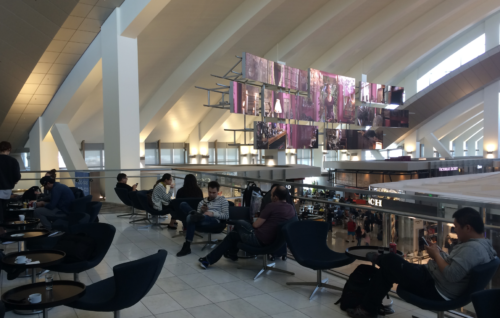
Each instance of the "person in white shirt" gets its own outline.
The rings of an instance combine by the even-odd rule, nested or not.
[[[158,180],[153,189],[152,197],[153,207],[156,210],[165,212],[165,214],[170,214],[170,209],[169,205],[174,192],[174,188],[173,179],[169,173],[165,173],[160,180]],[[176,223],[176,219],[171,218],[170,222],[167,228],[177,230]],[[171,188],[167,191],[167,187]]]

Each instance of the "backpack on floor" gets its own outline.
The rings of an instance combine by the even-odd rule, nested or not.
[[[360,305],[369,288],[370,280],[376,269],[375,267],[368,265],[361,264],[357,267],[349,277],[344,287],[341,297],[335,304],[340,304],[340,308],[344,311],[355,308]]]

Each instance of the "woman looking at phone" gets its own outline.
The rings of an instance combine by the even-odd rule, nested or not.
[[[156,183],[153,189],[152,197],[153,207],[156,210],[164,212],[164,214],[170,214],[170,209],[169,205],[173,195],[174,189],[175,184],[173,183],[173,179],[170,174],[166,173]],[[176,230],[177,228],[175,225],[177,220],[171,218],[170,222],[167,228]]]

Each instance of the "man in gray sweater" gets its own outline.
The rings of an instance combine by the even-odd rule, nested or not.
[[[494,259],[497,254],[493,248],[490,240],[484,238],[484,223],[479,213],[471,208],[462,208],[453,214],[455,231],[460,242],[449,255],[440,250],[437,245],[433,244],[425,248],[431,259],[426,265],[411,264],[395,254],[381,255],[377,253],[368,253],[366,257],[379,267],[372,278],[369,289],[361,303],[357,308],[348,310],[349,317],[368,318],[376,317],[383,299],[391,289],[394,283],[416,295],[431,300],[437,300],[441,301],[454,299],[460,296],[465,291],[470,279],[469,272],[476,266],[487,263]]]

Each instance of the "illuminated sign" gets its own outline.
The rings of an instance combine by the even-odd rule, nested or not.
[[[439,171],[457,171],[458,169],[458,167],[441,167],[440,166]]]
[[[382,207],[382,200],[378,199],[370,198],[369,197],[368,202],[370,205]]]
[[[482,165],[477,165],[477,169],[482,169],[483,168]]]

